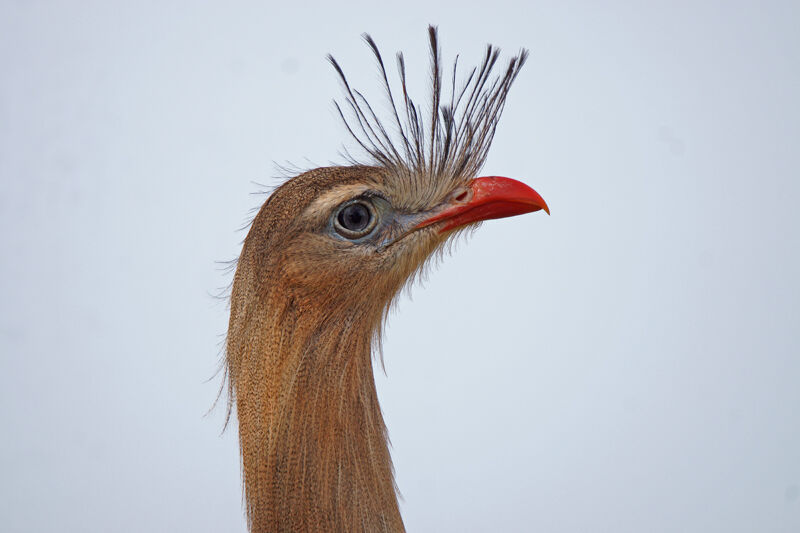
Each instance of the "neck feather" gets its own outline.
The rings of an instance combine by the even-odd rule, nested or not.
[[[280,531],[404,531],[399,511],[385,426],[379,405],[373,375],[371,348],[373,336],[380,324],[380,317],[352,316],[332,318],[314,312],[315,306],[285,297],[281,300],[273,293],[264,306],[245,306],[237,311],[237,299],[234,293],[228,344],[229,377],[236,396],[246,504],[251,532]]]

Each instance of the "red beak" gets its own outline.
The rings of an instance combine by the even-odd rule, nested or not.
[[[550,215],[548,206],[540,195],[532,188],[516,180],[504,177],[491,176],[476,178],[470,182],[466,190],[452,198],[448,206],[419,224],[418,229],[442,221],[441,227],[437,228],[440,233],[478,221],[508,217],[536,211],[543,209]]]

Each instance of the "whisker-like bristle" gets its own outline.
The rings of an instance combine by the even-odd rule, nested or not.
[[[499,58],[499,49],[489,44],[479,66],[470,70],[461,88],[457,88],[458,56],[454,60],[448,97],[443,98],[441,51],[436,26],[428,26],[431,64],[431,113],[427,120],[420,114],[420,110],[408,93],[405,59],[402,53],[397,53],[397,67],[402,97],[396,101],[380,50],[374,39],[366,33],[363,37],[377,61],[385,94],[395,128],[387,128],[374,111],[372,106],[360,92],[351,87],[341,66],[332,56],[328,58],[342,82],[348,113],[334,100],[336,109],[348,132],[368,157],[366,161],[350,158],[353,163],[382,166],[409,180],[426,180],[429,188],[431,181],[438,183],[437,192],[443,191],[476,176],[484,164],[511,86],[529,55],[525,49],[510,59],[504,71],[493,77]]]

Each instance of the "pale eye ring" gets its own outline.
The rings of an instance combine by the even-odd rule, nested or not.
[[[363,199],[347,203],[340,207],[334,216],[333,224],[337,232],[344,237],[350,239],[356,239],[364,236],[370,233],[374,228],[377,222],[377,217],[374,208],[371,203]]]

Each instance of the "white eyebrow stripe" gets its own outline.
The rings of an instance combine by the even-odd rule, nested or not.
[[[323,194],[316,199],[305,209],[304,213],[311,218],[316,218],[327,217],[332,208],[351,198],[364,194],[373,188],[366,184],[350,184],[340,186]]]

